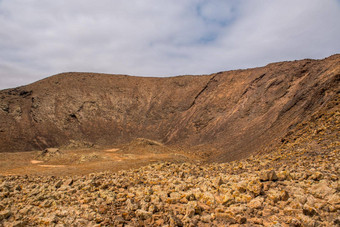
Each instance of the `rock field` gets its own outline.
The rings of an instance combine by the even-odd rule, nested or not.
[[[229,163],[204,165],[189,163],[159,163],[132,170],[115,173],[103,173],[77,177],[4,176],[0,177],[0,226],[25,226],[29,225],[66,226],[111,226],[219,226],[223,225],[274,226],[340,226],[340,185],[339,174],[340,170],[339,153],[334,151],[319,154],[304,152],[294,155],[297,159],[290,159],[279,152],[264,156],[260,159],[256,156],[243,160]]]
[[[0,176],[0,226],[166,226],[330,226],[340,226],[340,134],[339,97],[322,111],[314,115],[307,121],[297,125],[294,133],[286,136],[281,145],[271,151],[255,154],[245,159],[226,163],[160,162],[139,168],[116,172],[107,172],[78,176],[62,176],[14,175]]]

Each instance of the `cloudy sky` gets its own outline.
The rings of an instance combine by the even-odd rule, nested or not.
[[[334,0],[153,0],[0,0],[0,89],[27,84],[54,74],[71,71],[115,73],[142,76],[170,76],[188,74],[204,74],[233,69],[263,66],[270,62],[308,58],[323,58],[336,53],[340,53],[340,0]]]

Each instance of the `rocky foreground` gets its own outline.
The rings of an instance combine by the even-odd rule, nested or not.
[[[340,226],[340,184],[339,175],[340,171],[339,152],[335,151],[320,153],[302,151],[294,154],[278,152],[264,156],[260,159],[256,157],[230,163],[203,165],[188,163],[157,163],[138,169],[113,173],[93,174],[81,177],[73,177],[5,176],[0,177],[0,226],[25,226],[30,225],[67,226],[104,226],[108,225],[123,226],[219,226],[223,225],[274,226]],[[287,158],[293,154],[294,159]]]
[[[99,173],[76,177],[8,176],[0,176],[0,226],[34,226],[38,225],[57,226],[222,226],[332,226],[340,226],[340,123],[339,99],[335,99],[326,109],[313,116],[308,121],[297,126],[296,132],[283,140],[281,146],[270,152],[254,155],[246,159],[225,163],[204,164],[190,163],[157,163],[140,168],[114,173]]]

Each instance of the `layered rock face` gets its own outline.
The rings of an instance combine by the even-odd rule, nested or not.
[[[67,145],[70,140],[85,141],[101,146],[111,146],[127,142],[139,137],[159,141],[168,145],[174,145],[186,148],[199,147],[203,149],[211,147],[217,148],[211,155],[210,160],[226,161],[244,157],[280,139],[288,132],[334,97],[339,92],[340,64],[340,55],[335,55],[323,60],[309,60],[275,63],[259,68],[231,71],[199,76],[183,76],[168,78],[150,78],[88,73],[67,73],[56,75],[26,86],[0,91],[0,152],[33,150]]]

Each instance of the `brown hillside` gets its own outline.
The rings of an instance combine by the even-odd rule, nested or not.
[[[147,78],[117,75],[86,73],[67,73],[56,75],[26,86],[0,91],[0,152],[23,151],[54,147],[67,146],[71,140],[82,141],[100,146],[110,146],[127,143],[137,138],[144,138],[161,142],[165,144],[206,151],[215,148],[210,160],[225,161],[244,157],[248,154],[259,150],[278,141],[298,124],[309,117],[335,97],[340,90],[339,82],[340,76],[340,55],[335,55],[323,60],[309,60],[275,63],[260,68],[223,72],[202,76],[183,76],[168,78]]]

